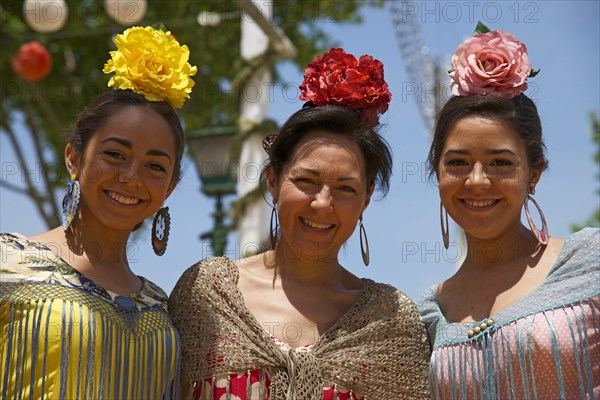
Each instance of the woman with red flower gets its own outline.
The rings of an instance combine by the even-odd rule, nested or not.
[[[434,399],[583,399],[600,398],[600,278],[599,230],[587,228],[564,239],[549,236],[545,219],[533,196],[541,175],[547,166],[540,119],[534,102],[522,93],[527,87],[526,78],[532,75],[526,47],[511,34],[503,31],[490,32],[480,25],[481,32],[460,45],[452,60],[452,97],[439,113],[429,156],[430,165],[438,180],[441,203],[440,209],[444,246],[449,247],[448,214],[464,230],[467,242],[467,256],[454,276],[424,293],[419,305],[433,348],[430,371],[430,389]],[[531,218],[530,209],[539,211],[542,227],[538,229]],[[521,222],[521,213],[524,207],[528,227]]]
[[[393,287],[357,277],[340,265],[337,254],[359,224],[360,228],[362,256],[366,265],[369,261],[369,250],[362,218],[376,186],[387,192],[392,166],[391,152],[387,144],[375,130],[379,114],[386,112],[391,96],[383,77],[383,64],[367,55],[358,59],[340,49],[333,49],[321,57],[317,57],[305,72],[301,99],[308,101],[304,108],[292,115],[276,136],[267,138],[263,144],[269,155],[266,178],[273,205],[271,221],[271,249],[259,255],[234,261],[224,257],[206,259],[188,269],[180,279],[169,299],[169,310],[182,339],[182,394],[188,398],[217,400],[234,399],[320,399],[334,400],[365,399],[423,399],[429,396],[426,379],[430,352],[423,324],[413,302]]]

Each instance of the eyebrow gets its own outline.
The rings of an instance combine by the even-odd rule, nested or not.
[[[307,173],[314,176],[319,176],[321,175],[319,170],[310,168],[298,167],[294,169],[297,170],[295,171]],[[337,181],[357,181],[359,180],[355,177],[347,176],[342,176],[338,177]]]
[[[517,155],[512,151],[508,149],[489,149],[485,151],[486,156],[487,155],[509,154],[515,156]],[[444,153],[444,157],[452,154],[469,155],[470,153],[468,150],[464,149],[449,149]]]
[[[121,138],[115,137],[111,137],[104,139],[101,143],[111,142],[115,142],[120,144],[129,149],[132,149],[133,146],[131,142],[127,140]],[[170,156],[165,152],[161,150],[155,149],[151,149],[146,152],[147,155],[156,156],[161,156],[166,157],[171,161],[172,161]]]

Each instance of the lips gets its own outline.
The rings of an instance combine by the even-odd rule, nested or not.
[[[108,196],[109,197],[116,202],[123,205],[134,205],[140,203],[142,200],[139,198],[135,197],[125,196],[116,192],[115,192],[107,190],[105,192]]]
[[[489,207],[495,204],[500,201],[498,199],[478,200],[462,199],[462,200],[467,206],[475,208],[482,208]]]
[[[304,225],[317,230],[325,231],[331,229],[336,226],[333,224],[321,224],[301,218],[300,220],[302,223]]]

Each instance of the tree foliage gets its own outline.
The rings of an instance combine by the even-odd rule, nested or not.
[[[25,173],[20,173],[24,181],[0,180],[1,189],[20,192],[35,202],[39,213],[49,228],[59,224],[59,198],[67,178],[63,161],[63,153],[70,125],[82,108],[92,99],[106,90],[109,77],[102,73],[102,68],[114,46],[112,42],[113,36],[124,29],[105,13],[102,0],[68,1],[68,20],[64,28],[55,33],[41,34],[30,29],[23,20],[23,1],[3,1],[0,7],[0,59],[1,93],[0,124],[1,134],[6,135],[18,162],[18,169],[22,171],[41,170],[37,180]],[[181,42],[187,44],[191,52],[190,63],[199,67],[192,98],[180,112],[188,130],[215,125],[236,125],[238,117],[240,73],[253,67],[240,58],[240,7],[233,0],[195,1],[149,0],[147,13],[139,25],[151,25],[162,22]],[[323,29],[326,23],[360,23],[360,9],[365,6],[381,6],[384,0],[341,0],[335,1],[313,0],[273,0],[273,23],[282,29],[297,49],[296,65],[303,67],[317,54],[335,44]],[[16,76],[10,66],[10,60],[21,44],[35,39],[49,49],[53,59],[53,67],[49,76],[38,82],[27,82]],[[203,11],[212,11],[221,15],[221,23],[216,26],[199,26],[196,16]],[[270,65],[278,61],[273,58]]]
[[[597,173],[597,177],[600,184],[600,119],[597,113],[591,111],[590,116],[590,120],[592,127],[591,132],[592,136],[592,140],[595,144],[596,148],[593,158],[594,162],[598,165]],[[574,232],[579,230],[585,227],[600,227],[600,204],[597,208],[584,224],[582,226],[578,225],[573,225],[572,229]],[[600,188],[595,191],[600,195]]]

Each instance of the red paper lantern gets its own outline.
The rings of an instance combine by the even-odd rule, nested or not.
[[[23,44],[12,58],[11,63],[12,68],[17,75],[23,79],[31,81],[37,81],[43,79],[50,73],[52,65],[52,59],[50,53],[44,46],[36,41]]]

